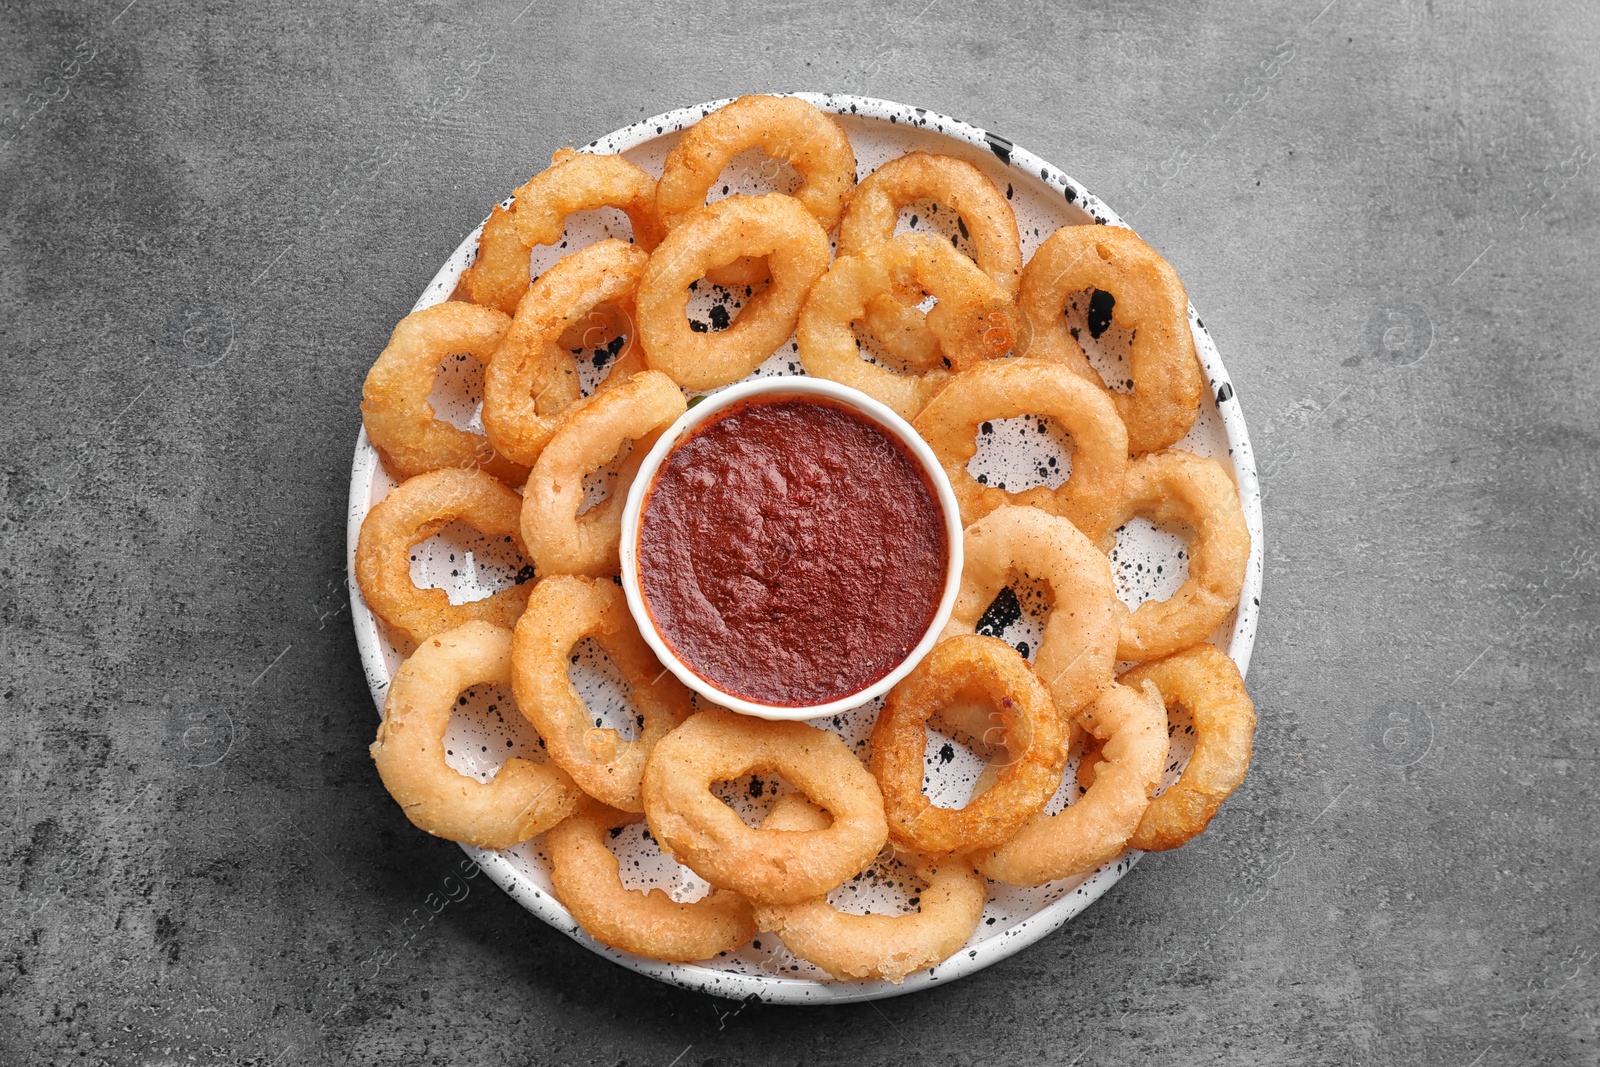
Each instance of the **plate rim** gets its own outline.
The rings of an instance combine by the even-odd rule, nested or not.
[[[528,911],[602,957],[641,974],[675,986],[735,1000],[755,999],[765,1003],[847,1003],[898,996],[945,983],[982,969],[1032,945],[1078,915],[1132,869],[1143,853],[1132,850],[1095,871],[1069,892],[978,945],[894,984],[886,981],[819,982],[811,979],[737,974],[695,964],[672,964],[605,947],[587,934],[552,895],[524,884],[511,861],[497,852],[461,844],[463,851],[503,890]],[[791,92],[763,94],[799,97],[832,114],[886,122],[938,133],[994,154],[1005,165],[1046,184],[1099,224],[1131,228],[1112,208],[1059,168],[999,134],[932,110],[877,98],[834,92]],[[1255,461],[1242,408],[1216,347],[1191,301],[1188,314],[1198,353],[1214,394],[1252,544],[1228,652],[1243,676],[1248,673],[1259,616],[1264,554],[1261,496]],[[352,624],[365,677],[381,718],[389,678],[375,618],[363,600],[355,575],[355,551],[379,461],[363,427],[357,437],[347,504],[346,577]],[[620,153],[684,128],[734,99],[725,98],[677,108],[632,123],[578,148],[586,152]],[[446,300],[463,266],[454,266],[478,241],[482,223],[465,236],[424,288],[412,311]]]

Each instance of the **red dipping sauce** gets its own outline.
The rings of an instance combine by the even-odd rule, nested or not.
[[[637,544],[639,584],[645,605],[662,638],[689,669],[726,694],[783,708],[819,705],[860,692],[895,669],[921,641],[935,617],[946,582],[949,547],[939,500],[923,468],[892,433],[853,409],[823,398],[777,394],[736,402],[695,428],[665,456],[643,502]]]

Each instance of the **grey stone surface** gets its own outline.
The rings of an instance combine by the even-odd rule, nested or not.
[[[1600,594],[1600,265],[1600,13],[1584,0],[1304,0],[1272,5],[890,3],[839,8],[818,4],[409,3],[360,10],[311,3],[9,2],[0,4],[0,303],[4,409],[0,425],[0,1063],[583,1063],[1600,1063],[1600,846],[1596,845]],[[1201,842],[1143,863],[1083,916],[1038,946],[953,986],[877,1005],[801,1010],[725,1003],[650,982],[591,956],[481,880],[430,922],[409,922],[461,855],[412,829],[382,791],[364,750],[374,728],[343,596],[344,500],[363,372],[435,268],[486,209],[561,147],[677,104],[770,88],[831,88],[915,102],[992,128],[1059,164],[1125,213],[1177,266],[1222,349],[1256,439],[1268,492],[1264,618],[1250,680],[1261,715],[1253,772]]]

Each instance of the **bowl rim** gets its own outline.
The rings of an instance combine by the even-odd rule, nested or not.
[[[859,390],[829,380],[803,376],[771,376],[739,382],[700,399],[660,435],[634,475],[621,516],[621,581],[628,606],[642,636],[663,665],[688,687],[718,706],[742,714],[780,722],[825,718],[857,708],[886,693],[907,676],[931,650],[950,619],[960,588],[964,563],[963,528],[958,501],[943,468],[931,447],[900,414]],[[696,672],[676,653],[659,630],[647,606],[639,584],[638,543],[640,517],[659,468],[669,454],[695,430],[717,414],[749,399],[787,395],[823,398],[853,410],[899,440],[924,471],[941,510],[947,542],[946,574],[940,602],[920,641],[895,668],[865,688],[825,703],[791,706],[769,704],[727,693]]]

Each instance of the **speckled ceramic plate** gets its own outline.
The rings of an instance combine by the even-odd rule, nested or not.
[[[537,840],[505,851],[466,850],[494,880],[528,910],[604,957],[660,980],[730,998],[783,1003],[849,1001],[893,996],[956,979],[1023,949],[1078,914],[1129,870],[1140,854],[1131,852],[1094,873],[1030,890],[991,885],[985,915],[967,946],[950,959],[899,984],[831,981],[818,969],[791,956],[774,936],[762,935],[740,951],[694,965],[669,965],[607,948],[588,937],[551,893],[547,862]],[[1011,199],[1027,256],[1061,225],[1123,224],[1113,211],[1059,169],[994,133],[912,106],[836,94],[798,94],[839,117],[855,148],[861,177],[892,157],[919,149],[959,156],[981,167]],[[1253,544],[1238,611],[1211,638],[1246,669],[1257,623],[1263,532],[1255,467],[1239,403],[1210,336],[1191,307],[1192,333],[1212,386],[1195,427],[1178,447],[1223,460],[1236,475]],[[509,755],[542,760],[542,747],[502,692],[484,690],[468,693],[447,734],[448,759],[461,772],[488,779]],[[350,597],[357,641],[374,700],[381,710],[390,678],[403,659],[403,648],[366,607],[354,580],[353,561],[359,527],[367,512],[393,485],[363,433],[357,444],[349,500]],[[1070,467],[1070,452],[1052,425],[1026,417],[985,425],[970,470],[1011,488],[1062,483]],[[412,572],[418,584],[444,588],[456,603],[480,597],[516,579],[517,561],[467,528],[452,527],[414,549]],[[1171,594],[1187,574],[1182,541],[1139,520],[1120,532],[1112,560],[1122,598],[1130,604]],[[671,111],[588,143],[583,151],[618,152],[655,174],[682,131],[725,100]],[[628,887],[659,886],[678,899],[695,899],[709,887],[660,852],[639,822],[613,841]],[[601,654],[586,641],[577,648],[570,674],[598,720],[630,737],[633,719],[625,690]],[[938,804],[961,805],[983,764],[981,757],[950,737],[929,734],[926,790]],[[897,863],[886,860],[829,896],[838,907],[859,911],[908,910],[916,886]],[[447,366],[431,399],[441,417],[477,430],[482,371],[464,356]],[[1040,633],[1037,591],[1024,588],[998,599],[985,618],[985,630],[1006,639],[1030,658]],[[1123,381],[1129,335],[1112,324],[1091,321],[1086,293],[1068,313],[1083,320],[1079,336],[1108,381]],[[536,250],[535,275],[572,249],[630,231],[620,212],[604,211],[573,217],[561,246]],[[736,158],[715,194],[786,190],[793,176],[753,150]],[[416,304],[418,309],[446,300],[476,252],[475,230],[440,269]],[[748,778],[722,786],[724,797],[749,816],[764,810],[783,783]],[[863,751],[879,705],[875,703],[819,723]],[[914,203],[902,213],[901,228],[942,234],[963,245],[950,213]],[[735,295],[704,286],[689,311],[714,327],[739,305]],[[1175,780],[1191,749],[1184,724],[1175,722],[1167,782]],[[802,373],[792,343],[758,369],[760,375]],[[1076,799],[1075,777],[1069,768],[1051,811]],[[597,380],[607,355],[579,363],[586,389]],[[593,479],[590,499],[602,499],[608,489],[604,476]]]

